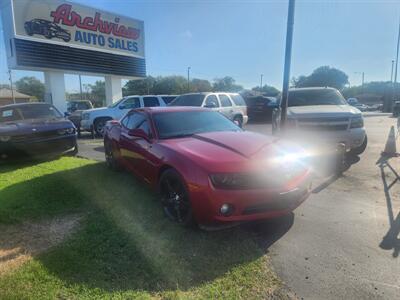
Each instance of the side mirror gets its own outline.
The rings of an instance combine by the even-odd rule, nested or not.
[[[122,103],[119,107],[119,109],[124,110],[122,109],[126,109],[126,106],[123,104]]]
[[[144,130],[137,128],[135,129],[133,129],[129,130],[128,134],[133,137],[136,137],[145,139],[146,141],[150,141],[150,137],[148,136]]]

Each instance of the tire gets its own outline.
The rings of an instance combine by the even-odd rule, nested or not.
[[[243,126],[243,120],[242,116],[238,115],[233,118],[233,122],[239,126],[241,129]]]
[[[32,26],[26,25],[25,26],[25,30],[28,35],[28,36],[32,36],[33,34],[31,27]]]
[[[62,38],[64,42],[69,42],[71,39],[72,38]]]
[[[193,215],[192,208],[188,192],[185,184],[182,178],[178,172],[173,169],[168,169],[162,173],[159,182],[159,191],[161,198],[161,204],[165,214],[170,220],[175,222],[182,226],[187,227],[192,227],[195,223]]]
[[[46,37],[44,38],[51,39],[52,38],[51,33],[46,27],[43,32],[43,35]]]
[[[103,136],[104,131],[104,127],[107,121],[111,120],[111,118],[99,118],[94,121],[94,130],[97,136]]]
[[[119,162],[118,163],[119,151],[113,147],[112,143],[110,140],[106,139],[104,140],[104,144],[105,154],[106,164],[108,168],[114,171],[120,171],[122,168]]]
[[[358,147],[350,150],[349,154],[352,155],[359,155],[363,153],[366,149],[368,141],[367,136],[368,135],[366,135],[364,140],[362,144]]]

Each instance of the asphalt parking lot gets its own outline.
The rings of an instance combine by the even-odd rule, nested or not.
[[[269,252],[275,270],[286,284],[299,298],[312,299],[383,299],[400,299],[400,236],[400,176],[400,158],[392,158],[386,161],[380,158],[391,126],[396,124],[396,120],[385,115],[371,115],[364,120],[369,140],[369,144],[366,151],[355,164],[340,177],[317,178],[314,183],[313,192],[309,199],[298,208],[292,217],[276,222],[276,231],[283,231],[271,246],[271,239],[265,240],[261,233],[258,242]],[[98,160],[104,160],[102,140],[85,137],[79,141],[80,156]],[[245,129],[267,134],[271,133],[270,124],[248,124]]]

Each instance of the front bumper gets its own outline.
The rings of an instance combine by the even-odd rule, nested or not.
[[[223,223],[241,222],[265,219],[273,218],[285,215],[291,212],[307,199],[311,191],[311,171],[309,171],[292,185],[282,189],[225,190],[221,189],[215,189],[210,182],[207,187],[202,188],[196,187],[189,189],[190,196],[193,209],[196,220],[199,224],[208,225],[215,225]],[[222,214],[220,211],[222,204],[229,204],[234,208],[232,213],[228,216]]]
[[[75,133],[70,135],[66,135],[43,139],[37,139],[24,141],[12,142],[0,142],[0,160],[4,159],[13,158],[21,156],[39,156],[53,154],[61,154],[69,152],[75,149],[77,142],[77,138]]]
[[[364,141],[366,135],[365,128],[355,128],[351,129],[334,131],[328,131],[310,132],[302,131],[295,129],[288,129],[283,133],[285,137],[295,141],[302,145],[303,147],[307,148],[315,146],[320,147],[320,146],[327,147],[331,146],[335,148],[337,144],[343,143],[345,145],[346,151],[351,151],[350,150],[361,146]]]

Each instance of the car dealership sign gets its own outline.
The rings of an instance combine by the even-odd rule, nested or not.
[[[15,36],[47,43],[53,43],[75,47],[90,49],[124,55],[139,57],[144,57],[144,29],[143,22],[138,20],[108,12],[103,11],[78,4],[57,0],[14,0],[12,3],[12,8]]]

